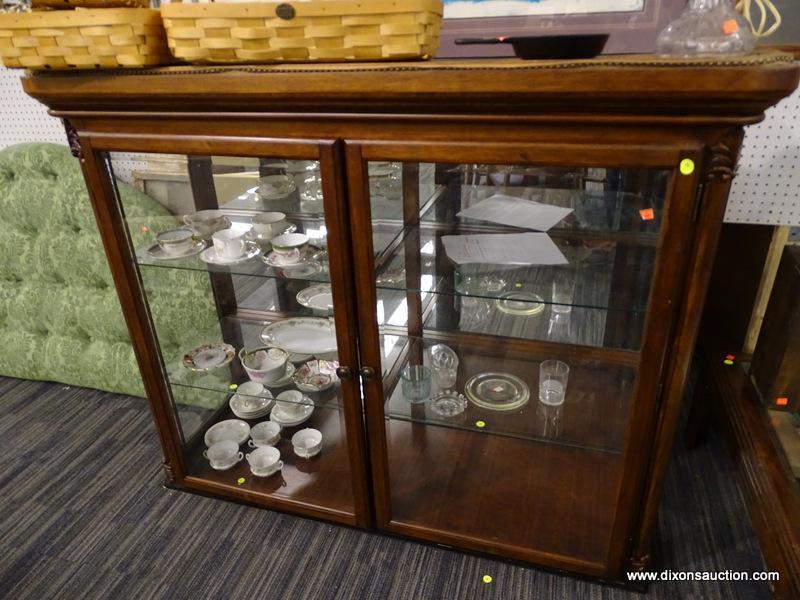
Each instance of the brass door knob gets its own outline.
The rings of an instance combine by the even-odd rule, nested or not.
[[[336,373],[340,380],[346,380],[352,378],[352,373],[350,368],[346,366],[341,366],[336,369]]]
[[[368,381],[372,380],[375,376],[375,370],[371,367],[362,367],[360,370],[360,374],[363,380]]]

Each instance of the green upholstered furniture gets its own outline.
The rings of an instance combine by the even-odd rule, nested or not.
[[[0,374],[27,379],[48,380],[141,396],[145,394],[78,162],[63,146],[38,143],[17,145],[0,150],[0,342]],[[218,340],[220,335],[207,273],[152,268],[142,275],[151,299],[151,311],[167,362],[177,363],[185,350],[200,342]],[[134,247],[139,248],[154,240],[154,232],[177,226],[179,220],[146,195],[125,184],[118,183],[126,216],[132,225]],[[218,394],[207,397],[188,388],[177,401],[211,408],[221,402]],[[175,378],[197,376],[175,369]]]

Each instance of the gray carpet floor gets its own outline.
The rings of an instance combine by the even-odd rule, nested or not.
[[[599,599],[644,598],[637,593],[530,568],[166,489],[161,486],[160,451],[144,400],[55,384],[0,378],[0,595],[4,598],[113,598],[270,599],[274,598],[431,599]],[[763,564],[722,442],[713,438],[710,443],[689,453],[678,443],[669,471],[655,548],[659,570],[763,570]],[[765,584],[732,582],[664,582],[651,585],[647,598],[757,599],[770,597]],[[486,573],[494,578],[488,585],[481,580]]]

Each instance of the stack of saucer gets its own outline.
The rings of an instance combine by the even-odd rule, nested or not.
[[[229,402],[230,407],[232,411],[238,418],[246,420],[258,419],[269,414],[275,402],[270,391],[264,388],[262,384],[255,382],[242,383],[238,388],[237,393],[232,396]]]

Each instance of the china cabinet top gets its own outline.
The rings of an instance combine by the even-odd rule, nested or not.
[[[42,72],[23,76],[24,89],[59,114],[73,114],[80,111],[237,112],[445,113],[510,115],[533,114],[583,114],[593,118],[603,114],[697,116],[712,120],[746,123],[759,119],[763,111],[797,86],[800,69],[791,54],[765,50],[748,56],[679,59],[640,55],[611,56],[579,61],[525,61],[517,59],[435,60],[424,62],[333,64],[293,64],[250,66],[183,66],[138,70]]]

